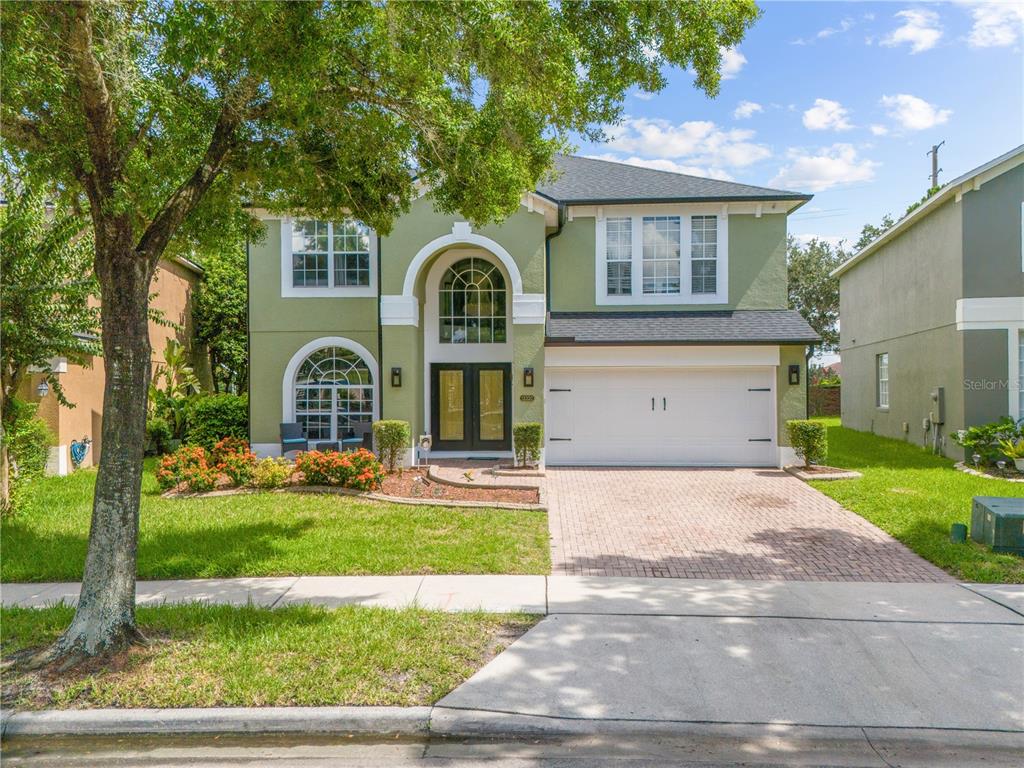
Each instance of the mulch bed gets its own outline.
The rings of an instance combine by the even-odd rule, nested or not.
[[[461,501],[500,502],[535,504],[539,502],[539,494],[537,488],[499,488],[482,485],[478,487],[467,487],[455,486],[429,480],[423,469],[407,469],[384,477],[382,493],[391,496],[428,500],[435,499],[439,501],[450,500]]]

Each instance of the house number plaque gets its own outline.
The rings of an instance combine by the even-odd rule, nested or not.
[[[531,394],[521,394],[519,400],[525,402],[532,402],[535,400],[535,396]]]

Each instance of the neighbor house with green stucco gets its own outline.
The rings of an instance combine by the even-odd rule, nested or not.
[[[961,459],[964,451],[951,439],[957,430],[1007,417],[1024,418],[1024,395],[1020,389],[1024,371],[1024,146],[1019,147],[953,180],[836,270],[840,283],[841,354],[843,375],[841,412],[844,426],[918,443]]]
[[[249,246],[251,442],[260,455],[279,453],[281,423],[301,423],[311,444],[353,444],[368,422],[383,418],[409,421],[415,440],[429,434],[431,457],[510,457],[514,422],[536,421],[545,424],[544,457],[547,464],[778,466],[790,459],[783,422],[806,415],[805,360],[817,336],[799,314],[787,309],[786,216],[810,198],[806,195],[571,156],[559,156],[550,179],[523,195],[519,210],[501,223],[481,226],[436,211],[427,190],[383,237],[354,220],[329,222],[261,213],[266,235]]]

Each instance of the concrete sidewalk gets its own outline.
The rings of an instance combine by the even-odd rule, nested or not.
[[[550,579],[549,615],[435,707],[432,722],[443,728],[448,719],[457,720],[462,730],[491,716],[532,727],[588,721],[654,723],[780,724],[832,728],[963,729],[1021,734],[1024,730],[1024,629],[1020,607],[1024,587],[1005,585],[873,584],[726,582],[701,584],[655,579],[659,586],[597,579],[572,584]]]
[[[399,608],[411,605],[446,611],[477,610],[550,614],[815,619],[879,621],[1024,624],[1024,585],[972,585],[915,583],[752,581],[614,577],[512,575],[325,576],[139,581],[137,587],[138,605],[191,602],[278,607],[306,603],[326,606],[357,605]],[[4,606],[41,607],[62,602],[75,604],[80,590],[79,583],[12,583],[0,585],[0,600]]]

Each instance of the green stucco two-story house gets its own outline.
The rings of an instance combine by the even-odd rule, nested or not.
[[[961,459],[964,451],[951,438],[957,430],[1007,417],[1024,418],[1024,260],[1024,144],[955,179],[839,267],[842,376],[842,418],[845,426],[913,442]]]
[[[281,423],[302,423],[311,443],[354,444],[365,424],[380,418],[409,420],[415,438],[431,436],[430,457],[511,457],[513,423],[534,420],[545,424],[544,456],[547,464],[777,466],[791,458],[784,437],[784,421],[806,416],[805,358],[817,336],[798,314],[787,309],[786,216],[810,198],[805,195],[576,157],[556,157],[554,179],[523,195],[519,210],[500,224],[475,227],[458,217],[439,214],[425,193],[383,238],[356,221],[318,222],[295,216],[262,216],[267,236],[250,246],[251,440],[258,454],[277,455]]]

